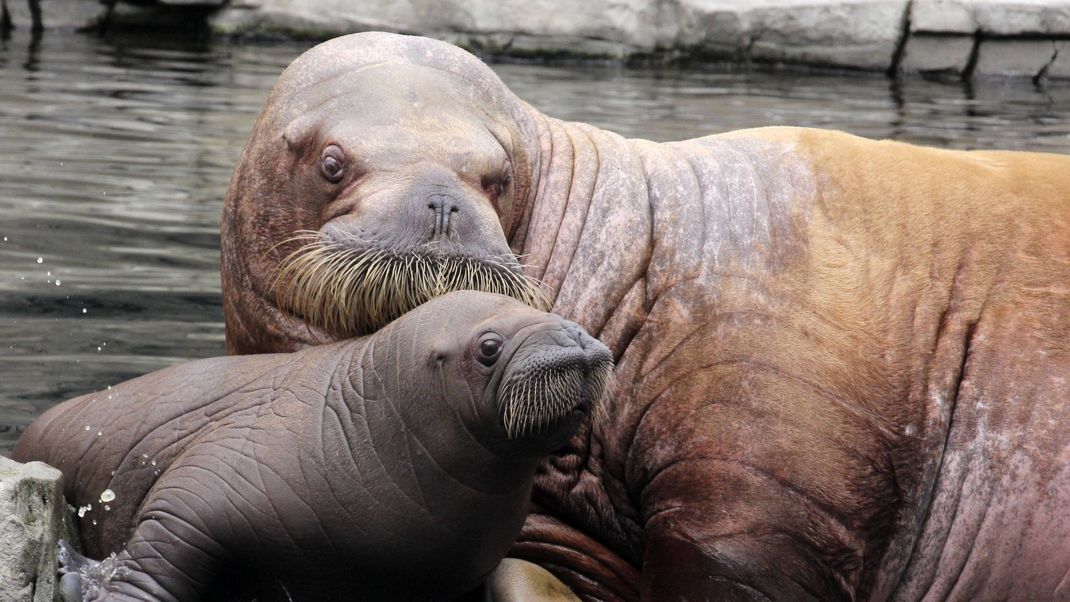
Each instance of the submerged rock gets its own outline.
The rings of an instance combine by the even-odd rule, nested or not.
[[[60,471],[42,462],[19,463],[0,455],[0,602],[50,602],[55,599],[56,581],[56,552],[58,539],[77,540],[73,519],[73,508],[69,507],[63,497]]]

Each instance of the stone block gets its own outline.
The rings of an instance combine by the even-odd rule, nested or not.
[[[911,32],[944,33],[970,35],[976,31],[978,26],[973,11],[973,2],[960,0],[915,0],[912,6],[911,15]]]
[[[74,540],[74,526],[72,510],[63,499],[60,471],[40,462],[21,464],[0,455],[0,602],[52,602],[55,596],[56,574],[56,545],[59,538]]]
[[[977,32],[998,36],[1043,35],[1059,36],[1070,35],[1070,0],[915,0],[912,8],[911,31],[918,32],[971,34]]]
[[[198,7],[203,7],[210,8],[223,6],[228,0],[157,0],[157,2],[164,5],[175,6]]]
[[[94,24],[104,14],[104,7],[101,3],[87,0],[41,0],[40,4],[42,19],[42,24],[45,29],[75,29],[84,27]],[[6,4],[10,13],[13,24],[18,29],[29,31],[32,23],[31,12],[28,0],[6,0]]]
[[[1046,75],[1048,78],[1058,80],[1070,80],[1070,42],[1063,41],[1055,61],[1050,65]]]
[[[907,73],[927,73],[953,75],[962,75],[968,66],[975,42],[973,36],[916,34],[908,38],[900,64],[900,70]]]
[[[1060,46],[1065,46],[1067,42],[1046,40],[983,40],[980,46],[978,59],[974,72],[974,76],[1018,76],[1033,77],[1039,74],[1047,65],[1051,64]]]
[[[731,0],[686,0],[681,3],[687,14],[680,37],[681,45],[705,48],[711,51],[763,61],[782,62],[875,70],[883,70],[889,67],[901,36],[907,2],[903,0],[756,0],[748,3]]]
[[[702,51],[710,54],[773,61],[879,70],[888,68],[900,38],[907,0],[755,0],[747,3],[734,0],[596,0],[568,3],[558,0],[406,0],[387,3],[364,0],[235,0],[212,18],[215,29],[229,33],[280,31],[321,37],[371,29],[422,34],[465,44],[522,53],[563,53],[617,57],[663,51]]]
[[[564,5],[557,0],[403,0],[396,2],[381,2],[373,0],[320,0],[303,2],[290,0],[238,0],[231,3],[212,18],[213,28],[226,33],[263,32],[279,31],[323,37],[359,31],[380,30],[419,34],[480,46],[509,48],[522,52],[569,52],[578,54],[609,55],[649,51],[675,36],[677,24],[660,19],[663,2],[647,2],[643,0],[594,0]]]

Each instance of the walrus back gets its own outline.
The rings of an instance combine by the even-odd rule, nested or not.
[[[49,409],[29,426],[16,444],[11,457],[20,461],[40,460],[54,466],[63,472],[64,493],[69,503],[78,508],[84,545],[91,556],[101,557],[119,549],[129,536],[137,510],[157,478],[210,423],[216,422],[255,403],[259,395],[242,391],[245,386],[273,372],[285,361],[286,356],[253,356],[246,358],[209,358],[153,372],[98,392],[71,399]]]
[[[857,503],[875,541],[888,541],[880,563],[857,568],[858,590],[874,597],[1041,597],[1065,595],[1065,565],[1043,560],[1070,556],[1070,528],[1063,519],[1070,510],[1070,346],[1070,157],[1052,154],[931,149],[892,141],[874,141],[837,132],[794,128],[746,130],[670,146],[686,156],[701,182],[715,156],[722,165],[767,158],[775,167],[700,187],[707,214],[733,216],[722,225],[710,224],[706,230],[721,248],[699,260],[705,269],[721,261],[763,287],[718,287],[700,278],[672,291],[692,304],[691,313],[724,315],[728,308],[789,318],[795,328],[771,330],[768,349],[755,343],[755,323],[739,331],[749,336],[746,347],[730,338],[727,324],[708,338],[727,348],[735,344],[748,363],[739,379],[774,370],[778,374],[755,400],[814,397],[796,410],[801,415],[823,411],[830,396],[839,400],[843,421],[865,423],[873,435],[851,442],[856,457],[890,449],[896,490],[887,489],[887,478],[852,477],[868,495]],[[838,478],[852,474],[851,455],[829,462]]]

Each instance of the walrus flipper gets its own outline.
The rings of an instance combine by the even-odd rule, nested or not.
[[[195,537],[184,531],[185,540],[169,530],[161,521],[154,518],[142,521],[124,550],[101,561],[95,561],[81,555],[64,542],[60,544],[58,555],[61,575],[60,588],[64,601],[131,601],[149,599],[167,602],[199,599],[205,592],[216,567],[216,557],[206,550],[213,550],[215,546],[207,541],[207,536]],[[179,517],[170,517],[179,525],[188,524]],[[190,538],[205,547],[199,548],[189,542]]]
[[[59,585],[61,597],[65,602],[80,602],[96,598],[105,592],[110,581],[114,578],[124,576],[127,572],[119,563],[117,557],[114,553],[100,562],[81,555],[66,540],[60,539],[57,546],[58,571],[60,575]]]

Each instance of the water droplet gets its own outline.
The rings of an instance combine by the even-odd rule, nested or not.
[[[152,460],[151,463],[151,465],[155,466],[157,464],[156,460]]]
[[[61,285],[61,280],[57,279],[55,282],[56,287]]]
[[[44,260],[43,257],[37,257],[36,262],[36,263],[41,264],[42,264]]]
[[[143,458],[147,459],[148,457],[148,455],[143,453],[142,455],[142,459]]]
[[[97,525],[97,521],[94,519],[92,522],[92,523],[94,526]]]
[[[105,511],[110,511],[110,505],[107,505],[107,503],[104,507]]]
[[[98,353],[99,352],[103,349],[99,346],[97,348]]]
[[[79,518],[84,517],[85,513],[92,508],[90,507],[92,506],[82,506],[78,508],[77,514]]]
[[[97,434],[97,436],[101,436],[102,435],[102,431],[98,431]]]
[[[84,430],[87,431],[91,430],[91,426],[87,424],[86,426],[85,424]]]
[[[110,489],[105,489],[100,495],[100,502],[110,502],[114,500],[116,496],[114,492]]]
[[[4,242],[7,242],[8,241],[8,237],[6,236],[4,236],[3,239]]]
[[[110,475],[113,476],[115,475],[115,471],[114,470],[110,472]]]
[[[46,274],[48,276],[52,276],[51,271],[47,271]]]
[[[86,308],[82,308],[82,313],[85,314],[87,313],[87,309]]]

